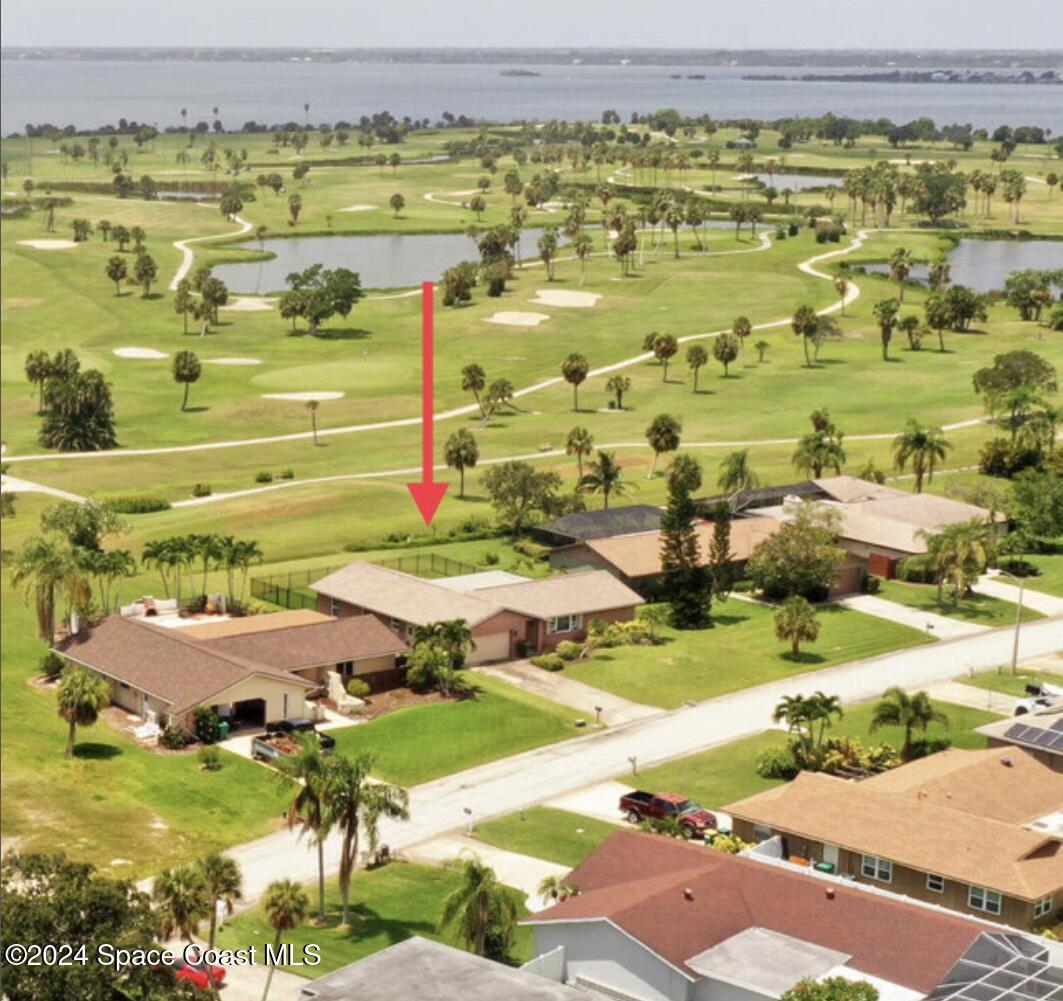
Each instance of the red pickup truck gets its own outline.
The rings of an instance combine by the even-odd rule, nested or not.
[[[631,823],[638,824],[645,820],[659,820],[673,818],[679,820],[684,836],[689,838],[703,837],[707,831],[716,830],[717,822],[715,815],[704,809],[694,801],[675,793],[652,794],[645,791],[635,791],[621,797],[619,807]]]

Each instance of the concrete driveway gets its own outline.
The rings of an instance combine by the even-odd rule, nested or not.
[[[596,784],[549,801],[543,805],[599,819],[626,827],[631,827],[619,809],[620,797],[632,791],[631,787],[615,780]],[[731,815],[719,810],[715,804],[705,802],[700,805],[712,811],[721,830],[731,830]],[[640,784],[639,787],[655,793],[664,792],[684,793],[683,789],[659,789]],[[637,776],[631,781],[638,782]]]
[[[1018,603],[1019,587],[995,571],[990,571],[980,577],[974,588],[975,592],[1013,603]],[[1048,616],[1063,614],[1063,598],[1037,591],[1036,586],[1037,578],[1033,578],[1029,580],[1032,587],[1023,587],[1023,605]]]
[[[569,706],[587,714],[588,721],[595,722],[597,709],[601,708],[601,722],[610,725],[617,725],[660,714],[662,709],[637,703],[568,677],[564,673],[545,670],[525,660],[505,664],[475,668],[478,672],[497,678],[551,700]]]
[[[860,594],[837,599],[836,603],[841,606],[916,629],[940,640],[947,640],[980,634],[988,631],[989,627],[921,610],[869,594]]]
[[[946,701],[972,708],[983,710],[1005,716],[1013,715],[1018,699],[1008,695],[956,681],[942,681],[928,686],[927,691],[932,699]]]

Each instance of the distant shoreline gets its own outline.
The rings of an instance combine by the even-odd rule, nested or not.
[[[910,71],[893,70],[888,72],[837,73],[831,74],[812,73],[799,75],[771,74],[745,74],[740,79],[753,81],[876,83],[990,85],[1063,85],[1063,76],[1054,70],[1046,70],[1038,73],[1028,70],[1010,73],[1002,73],[994,71]]]

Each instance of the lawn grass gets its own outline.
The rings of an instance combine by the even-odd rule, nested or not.
[[[1000,693],[1018,698],[1027,698],[1026,685],[1046,683],[1063,689],[1063,661],[1061,661],[1059,673],[1025,669],[1020,666],[1018,673],[1012,674],[1007,667],[1000,672],[994,671],[982,672],[959,679],[965,684],[982,689]]]
[[[619,825],[560,809],[538,806],[478,824],[473,833],[476,838],[495,847],[572,867],[579,865],[585,858],[618,829]]]
[[[580,734],[574,724],[581,714],[494,678],[478,675],[474,680],[482,691],[477,698],[452,702],[439,702],[396,711],[371,722],[334,731],[338,751],[349,754],[370,751],[377,756],[376,775],[398,784],[411,786],[487,762]]]
[[[1042,552],[1025,554],[1022,559],[1035,565],[1040,572],[1037,576],[1025,578],[1024,586],[1028,589],[1063,597],[1063,538],[1041,540]],[[1001,576],[996,579],[1003,583],[1018,587],[1017,583],[1009,577]]]
[[[303,945],[314,944],[320,945],[321,963],[313,968],[290,967],[288,972],[317,977],[416,935],[458,947],[463,947],[451,930],[441,934],[437,929],[445,897],[459,885],[459,875],[441,867],[395,862],[379,869],[357,871],[352,884],[352,909],[356,916],[352,929],[340,931],[341,901],[338,884],[335,880],[326,883],[326,923],[321,927],[305,923],[285,934],[284,941],[295,944],[297,955]],[[275,933],[259,908],[243,913],[228,921],[218,935],[218,948],[235,949],[256,945],[260,954],[264,943],[273,941]],[[531,958],[532,945],[530,928],[517,928],[510,957],[515,962],[524,962]],[[306,887],[315,902],[316,888]]]
[[[919,631],[833,605],[819,608],[820,640],[804,649],[797,661],[774,636],[772,608],[735,598],[714,608],[714,629],[693,631],[660,630],[664,643],[655,647],[634,646],[601,650],[586,662],[567,664],[566,671],[571,677],[646,705],[673,708],[689,701],[700,701],[744,688],[802,674],[820,668],[933,641]]]
[[[635,788],[676,791],[695,799],[707,808],[716,809],[779,784],[778,780],[764,779],[755,773],[756,760],[764,750],[785,746],[788,736],[780,730],[768,730],[761,733],[642,771],[637,777],[623,776],[618,780]],[[950,725],[930,724],[928,737],[948,737],[955,747],[970,749],[986,748],[986,738],[974,732],[974,728],[1000,718],[992,713],[946,702],[937,702],[936,706],[947,714]],[[886,743],[898,749],[903,741],[903,732],[896,729],[881,729],[872,735],[869,729],[874,702],[865,702],[846,709],[845,716],[828,730],[828,736],[846,736],[868,743]]]
[[[972,594],[953,602],[946,596],[939,603],[936,586],[910,583],[894,580],[883,580],[880,585],[878,597],[926,612],[989,626],[999,626],[1015,622],[1016,604],[982,594]],[[1023,606],[1021,620],[1026,621],[1042,618],[1042,614],[1028,607]]]

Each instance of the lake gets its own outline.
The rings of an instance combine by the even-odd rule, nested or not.
[[[1006,276],[1014,271],[1026,269],[1063,269],[1063,241],[1039,240],[1001,240],[961,239],[949,256],[951,284],[962,284],[983,293],[1002,289]],[[912,267],[910,278],[926,283],[928,276],[927,264],[917,264]],[[888,264],[867,264],[865,271],[875,274],[889,274]]]
[[[213,274],[224,281],[236,293],[273,292],[286,289],[286,275],[320,262],[327,268],[345,267],[360,274],[362,287],[377,289],[412,287],[426,280],[437,281],[446,269],[463,260],[479,260],[479,254],[473,241],[465,234],[390,234],[356,236],[315,236],[265,239],[261,247],[277,256],[269,261],[220,264],[213,267]],[[543,229],[529,229],[522,232],[521,253],[525,259],[538,258],[537,241]],[[244,243],[239,246],[257,250],[257,243]]]
[[[541,74],[533,77],[501,76],[501,65],[253,62],[145,62],[4,60],[0,124],[3,135],[23,128],[26,122],[70,123],[88,130],[124,117],[163,127],[180,124],[179,109],[188,108],[190,122],[213,119],[210,108],[217,106],[226,128],[237,129],[250,120],[271,123],[304,120],[303,102],[310,102],[313,122],[357,121],[360,116],[386,109],[394,115],[436,119],[445,111],[494,120],[600,120],[603,109],[615,109],[625,121],[633,111],[644,113],[668,106],[690,115],[707,113],[718,119],[749,117],[765,119],[826,113],[873,119],[886,116],[900,123],[928,115],[940,125],[958,121],[992,129],[1001,124],[1038,124],[1063,133],[1063,107],[1059,88],[1045,85],[987,85],[806,82],[789,80],[743,81],[744,67],[549,65],[523,67]],[[757,67],[756,73],[800,74],[800,67]],[[677,69],[684,74],[703,73],[706,79],[670,79]]]
[[[766,186],[773,186],[780,194],[785,187],[794,192],[804,191],[815,188],[832,187],[840,188],[843,182],[842,178],[836,176],[818,175],[808,175],[777,172],[773,175],[762,173],[751,175]]]

